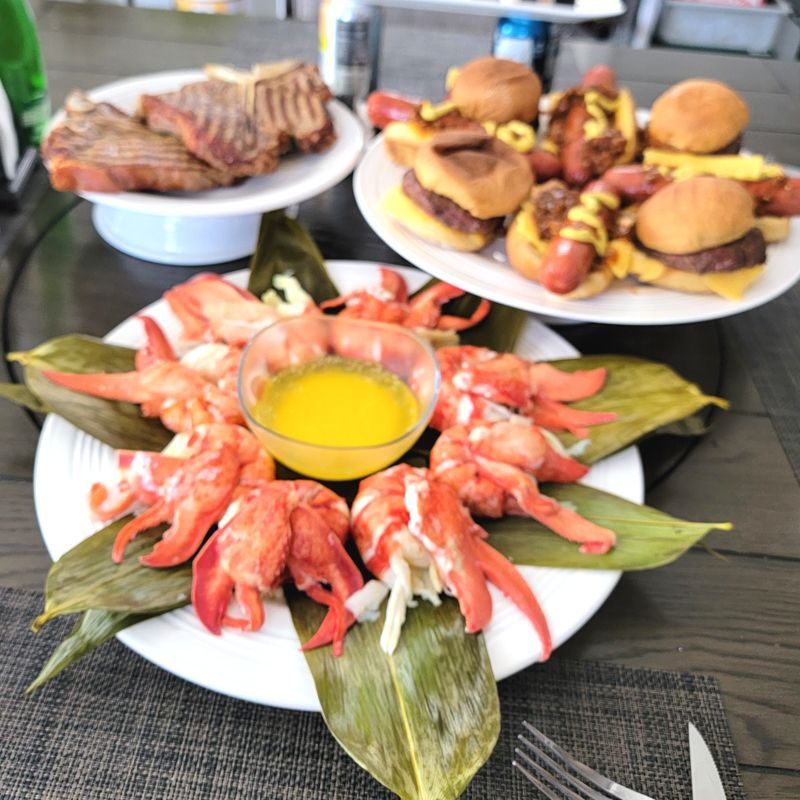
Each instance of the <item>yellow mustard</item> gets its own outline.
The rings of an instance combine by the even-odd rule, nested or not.
[[[583,97],[590,119],[585,122],[583,128],[584,137],[588,140],[596,138],[606,132],[609,127],[608,114],[615,112],[618,104],[618,98],[610,98],[595,90],[588,90]]]
[[[605,192],[583,192],[580,196],[580,204],[569,210],[567,217],[569,222],[580,223],[587,227],[576,227],[568,226],[559,230],[559,236],[576,241],[592,245],[601,257],[605,254],[608,244],[608,233],[605,225],[598,215],[602,206],[612,209],[618,208],[619,204],[618,198],[612,194]]]
[[[419,113],[421,118],[425,121],[430,122],[434,122],[440,119],[456,109],[455,103],[451,101],[444,101],[436,105],[434,105],[427,101],[421,104]]]

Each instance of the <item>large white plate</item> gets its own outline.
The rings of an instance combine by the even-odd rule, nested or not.
[[[479,253],[462,253],[426,242],[388,217],[380,208],[380,200],[388,190],[399,184],[406,169],[393,163],[386,152],[380,134],[371,144],[355,172],[354,191],[359,209],[376,234],[408,261],[442,279],[483,297],[514,307],[560,319],[629,325],[672,324],[695,322],[731,316],[769,302],[789,289],[800,277],[800,217],[792,218],[789,238],[785,242],[769,246],[767,267],[761,277],[749,288],[741,301],[732,302],[715,295],[683,293],[627,282],[616,282],[606,292],[584,300],[568,300],[548,292],[537,283],[524,278],[509,266],[501,239]]]
[[[330,149],[318,155],[292,154],[281,159],[278,169],[272,174],[250,178],[235,186],[199,192],[158,194],[141,192],[99,193],[81,193],[83,197],[94,203],[151,215],[213,217],[250,214],[286,207],[317,195],[340,182],[354,167],[363,149],[365,138],[364,125],[339,101],[333,100],[328,104],[337,137]],[[163,72],[120,80],[98,87],[86,93],[93,100],[111,102],[125,112],[135,113],[141,93],[156,94],[175,90],[188,83],[205,78],[201,70]],[[61,121],[64,112],[59,112],[52,120],[51,127]]]
[[[148,660],[185,679],[226,695],[264,704],[304,710],[319,710],[315,688],[286,607],[281,598],[267,602],[267,618],[262,630],[249,634],[227,629],[217,638],[201,627],[190,605],[136,625],[118,634],[120,640]],[[100,526],[90,520],[86,497],[91,483],[113,476],[113,450],[55,415],[47,417],[39,442],[34,471],[34,500],[41,531],[51,557],[57,558]],[[588,621],[606,599],[619,579],[620,572],[539,568],[520,569],[538,596],[550,625],[554,646],[559,646]],[[501,680],[540,659],[540,645],[528,620],[492,586],[495,614],[485,633],[494,673]],[[594,466],[583,482],[640,503],[644,497],[643,477],[638,451],[632,447]],[[536,359],[576,356],[573,346],[532,318],[525,326],[517,352]],[[343,292],[377,280],[377,265],[369,262],[334,261],[327,264],[336,283]],[[139,324],[132,317],[110,332],[108,341],[135,347],[143,342]],[[174,336],[179,328],[163,300],[145,309]],[[420,272],[401,269],[412,288],[419,288],[428,277]],[[246,271],[239,271],[228,276],[245,286]]]

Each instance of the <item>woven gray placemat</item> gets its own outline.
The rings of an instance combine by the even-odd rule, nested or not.
[[[263,800],[372,799],[391,796],[350,760],[329,735],[320,715],[274,709],[227,698],[183,681],[151,665],[114,640],[74,666],[31,697],[21,695],[70,623],[58,620],[34,637],[28,625],[41,607],[41,594],[0,588],[0,774],[0,797],[18,800],[121,800],[126,798]],[[708,677],[553,658],[548,664],[531,668],[501,683],[502,730],[497,748],[464,797],[512,800],[536,797],[536,792],[511,769],[511,753],[523,719],[528,719],[577,756],[622,783],[661,800],[691,797],[687,732],[687,721],[697,724],[717,762],[729,800],[745,800],[717,682]]]

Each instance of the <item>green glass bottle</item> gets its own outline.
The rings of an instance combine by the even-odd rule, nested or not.
[[[20,154],[29,146],[38,146],[50,114],[50,105],[47,93],[47,83],[33,15],[27,0],[0,0],[0,83],[9,101],[17,134]]]

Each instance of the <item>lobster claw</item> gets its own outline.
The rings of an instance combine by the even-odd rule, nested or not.
[[[473,548],[480,565],[487,578],[509,598],[531,622],[542,644],[542,660],[548,659],[552,650],[551,636],[545,616],[535,596],[527,583],[514,565],[482,539],[476,537],[473,541]]]
[[[537,425],[552,430],[563,430],[568,431],[579,438],[586,438],[589,434],[586,426],[590,426],[615,421],[618,416],[613,412],[596,412],[582,410],[570,407],[544,396],[535,396],[530,404],[528,411]]]
[[[476,309],[470,317],[461,317],[449,315],[442,315],[441,310],[442,306],[451,300],[464,295],[464,291],[450,284],[440,282],[420,292],[411,300],[409,313],[404,324],[410,327],[422,327],[456,331],[466,329],[476,325],[486,317],[490,310],[491,306],[488,300],[482,299]]]
[[[146,338],[146,344],[137,351],[135,359],[135,366],[139,371],[158,361],[176,361],[177,357],[165,334],[158,324],[152,318],[145,315],[141,315],[137,318],[142,322]]]
[[[221,549],[219,540],[222,530],[220,529],[212,535],[193,560],[192,601],[196,613],[200,621],[211,633],[219,636],[234,586],[234,579],[222,568],[220,557]]]
[[[68,373],[49,370],[44,370],[42,374],[50,381],[60,386],[89,395],[106,399],[139,403],[144,403],[152,398],[152,392],[143,386],[140,373],[136,371],[124,373]]]
[[[529,368],[529,374],[532,381],[537,387],[537,391],[553,400],[568,402],[584,399],[592,396],[602,389],[606,379],[607,372],[605,368],[599,368],[569,372],[563,371],[545,362],[531,364]]]
[[[334,656],[342,655],[345,632],[355,622],[355,618],[346,608],[344,604],[348,597],[363,586],[363,577],[347,553],[339,537],[320,515],[305,507],[298,507],[291,512],[293,539],[287,565],[297,587],[315,601],[327,606],[329,610],[319,629],[300,649],[304,651],[332,643]],[[327,584],[331,589],[325,589],[322,584]]]

